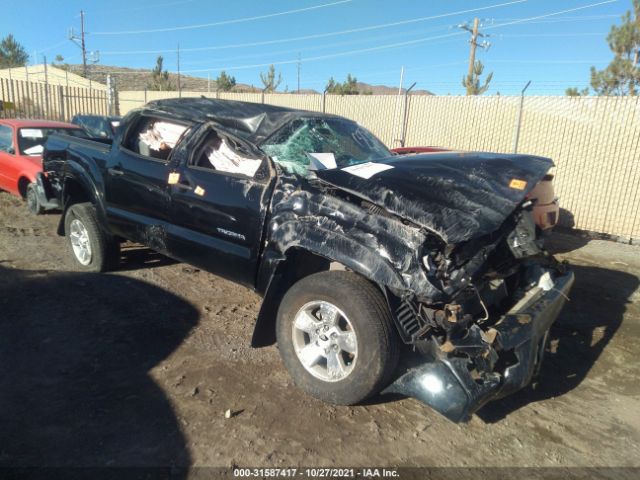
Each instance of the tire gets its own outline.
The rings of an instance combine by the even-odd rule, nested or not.
[[[120,250],[120,244],[100,228],[97,219],[95,208],[91,203],[80,203],[70,206],[67,210],[65,216],[65,232],[69,250],[77,268],[82,271],[95,272],[103,272],[114,268],[118,265]]]
[[[297,386],[312,396],[326,402],[341,405],[356,404],[377,393],[389,383],[398,363],[399,351],[398,339],[387,303],[380,291],[370,282],[354,273],[343,271],[330,271],[310,275],[295,283],[285,295],[279,307],[276,324],[276,334],[281,358]],[[337,322],[332,322],[335,313],[332,308],[337,309]],[[303,365],[303,357],[309,366]],[[326,330],[327,324],[334,324]]]
[[[25,197],[27,203],[27,207],[30,213],[35,215],[39,215],[43,213],[44,209],[41,205],[37,193],[37,185],[33,182],[28,184]]]

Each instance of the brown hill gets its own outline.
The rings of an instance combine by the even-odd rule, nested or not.
[[[398,92],[398,87],[391,87],[384,85],[372,85],[365,83],[361,82],[357,82],[358,90],[367,94],[380,95],[396,95]],[[409,93],[412,95],[433,95],[433,93],[427,90],[415,89],[415,88]],[[406,90],[404,87],[402,91],[403,94]]]
[[[119,90],[144,90],[148,83],[151,75],[151,70],[105,65],[90,65],[88,78],[105,85],[107,81],[107,75],[111,75]],[[209,80],[205,78],[181,75],[180,80],[183,90],[201,92],[216,91],[216,83],[214,79]],[[398,93],[398,88],[382,85],[372,85],[362,82],[357,82],[359,91],[365,94],[382,95],[394,95]],[[259,92],[262,90],[255,86],[244,84],[237,84],[233,92]],[[67,65],[69,71],[78,74],[82,74],[82,65]],[[412,90],[411,95],[433,95],[428,90]],[[172,84],[176,87],[178,78],[177,74],[169,73]],[[310,89],[303,89],[300,93],[311,94],[320,94],[321,92]]]

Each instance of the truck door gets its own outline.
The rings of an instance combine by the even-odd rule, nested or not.
[[[239,283],[254,287],[265,219],[275,179],[269,159],[254,147],[232,136],[215,129],[213,125],[204,125],[193,137],[189,146],[184,147],[184,154],[170,188],[171,195],[169,245],[172,256]]]
[[[182,134],[186,131],[190,126],[162,118],[142,114],[129,122],[129,127],[122,137],[120,144],[113,148],[106,165],[105,196],[109,226],[112,232],[125,238],[142,243],[155,250],[166,253],[166,229],[169,218],[169,187],[167,183],[170,157]]]

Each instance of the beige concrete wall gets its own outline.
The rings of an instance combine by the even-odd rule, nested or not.
[[[92,81],[81,76],[47,64],[46,71],[44,64],[37,65],[0,69],[0,78],[8,80],[29,81],[29,82],[60,86],[70,87],[89,88],[97,90],[106,91],[107,86],[98,82]]]
[[[576,228],[640,240],[640,103],[637,97],[525,97],[524,102],[518,152],[551,157],[557,165],[554,169],[556,192],[565,211],[565,222],[572,217]],[[353,119],[368,128],[389,146],[399,146],[404,128],[405,146],[440,146],[454,149],[505,152],[512,152],[520,98],[503,96],[466,97],[450,96],[410,96],[405,110],[403,97],[389,96],[329,96],[325,98],[325,111]],[[322,112],[322,95],[265,94],[264,103]],[[149,100],[177,97],[177,92],[123,91],[119,94],[120,113],[124,114]],[[259,93],[222,93],[182,92],[182,97],[209,97],[262,103],[263,95]]]

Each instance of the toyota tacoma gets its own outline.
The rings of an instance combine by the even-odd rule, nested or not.
[[[573,273],[544,250],[537,236],[529,194],[553,166],[549,159],[528,155],[457,152],[394,156],[382,142],[359,124],[338,116],[258,104],[200,98],[159,100],[127,114],[111,143],[54,135],[47,139],[42,179],[46,191],[64,209],[58,232],[67,237],[70,251],[80,269],[97,272],[116,267],[121,241],[130,240],[253,289],[264,297],[251,340],[254,347],[277,343],[283,362],[298,386],[311,395],[333,404],[355,404],[377,393],[398,393],[414,397],[454,421],[464,421],[486,403],[529,385],[540,366],[549,329],[561,311],[574,280]],[[398,359],[404,343],[420,360],[400,369]]]

